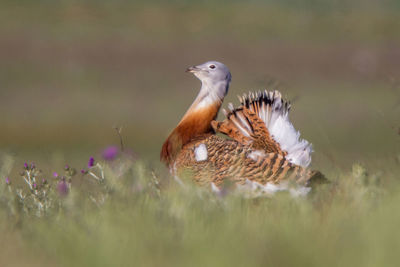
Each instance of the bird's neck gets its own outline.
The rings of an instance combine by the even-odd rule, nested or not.
[[[223,83],[213,86],[219,86],[219,88],[210,88],[209,84],[202,82],[202,87],[195,100],[183,117],[177,126],[168,137],[163,146],[161,153],[161,160],[168,165],[172,163],[183,146],[195,138],[202,135],[214,133],[210,122],[216,118],[228,88],[228,83]]]

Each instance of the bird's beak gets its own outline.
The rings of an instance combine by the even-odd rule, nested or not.
[[[201,69],[195,66],[192,66],[188,68],[187,67],[186,72],[190,72],[193,73],[200,70]]]

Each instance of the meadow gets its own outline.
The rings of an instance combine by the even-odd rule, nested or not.
[[[131,1],[7,1],[0,2],[0,221],[0,266],[396,266],[399,260],[400,186],[400,7],[397,1],[327,1],[323,0],[281,1]],[[236,95],[253,90],[278,88],[292,103],[291,119],[295,126],[314,147],[312,167],[321,171],[332,183],[316,188],[307,198],[293,198],[283,193],[270,198],[249,199],[228,190],[218,195],[192,185],[182,188],[175,183],[159,160],[160,145],[191,103],[198,91],[199,81],[183,71],[188,67],[212,59],[223,62],[231,69],[233,80],[224,107],[230,102],[238,104]],[[125,151],[121,151],[120,140],[115,128],[120,128]]]

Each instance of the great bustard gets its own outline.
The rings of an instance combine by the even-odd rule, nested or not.
[[[218,190],[225,180],[232,180],[238,187],[254,189],[264,193],[272,193],[283,190],[289,190],[296,194],[306,194],[309,190],[310,181],[325,179],[318,171],[312,171],[307,168],[311,162],[312,145],[307,141],[300,138],[300,133],[296,131],[289,119],[290,104],[284,100],[278,91],[252,93],[239,97],[241,105],[235,108],[229,103],[229,111],[224,111],[226,118],[222,123],[215,120],[224,98],[228,91],[231,75],[229,70],[224,64],[214,61],[210,61],[203,64],[188,68],[187,72],[193,73],[202,83],[200,91],[195,100],[176,127],[163,144],[160,157],[176,178],[190,176],[197,184],[210,186],[214,189]],[[217,132],[224,134],[229,138],[217,136]]]

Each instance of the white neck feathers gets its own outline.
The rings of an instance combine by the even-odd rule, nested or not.
[[[222,103],[224,98],[228,91],[229,86],[229,82],[225,81],[223,81],[216,83],[210,83],[206,81],[202,81],[202,84],[201,89],[198,95],[189,110],[196,110],[206,108],[212,105],[218,104]]]

